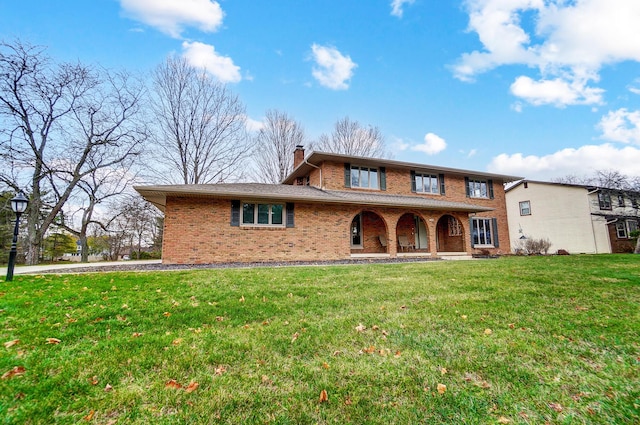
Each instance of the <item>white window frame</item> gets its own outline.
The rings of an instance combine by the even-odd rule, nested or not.
[[[611,196],[609,192],[603,191],[599,191],[598,194],[599,209],[602,210],[612,210],[612,205]]]
[[[531,215],[531,203],[528,199],[527,201],[523,201],[519,202],[519,207],[521,217],[522,216],[526,216]]]
[[[380,171],[378,168],[352,165],[350,167],[350,188],[356,188],[378,190],[380,189]],[[365,187],[362,183],[366,178],[367,184]]]
[[[489,191],[489,185],[488,180],[476,179],[469,178],[468,183],[469,197],[474,198],[479,198],[488,199],[490,198]]]
[[[415,172],[415,187],[417,193],[440,194],[440,177],[436,174],[431,174],[419,173]],[[428,181],[429,190],[425,190],[425,181]]]
[[[618,239],[626,239],[628,238],[627,227],[627,223],[624,221],[620,220],[618,221],[617,221],[615,225],[616,229],[616,234]]]
[[[286,210],[285,205],[276,203],[272,204],[268,204],[253,202],[242,202],[240,214],[240,226],[263,227],[280,227],[284,228],[286,225]],[[260,206],[266,206],[268,209],[268,223],[258,223]],[[245,222],[245,206],[252,205],[253,207],[253,222]],[[280,219],[281,223],[273,223],[274,219],[274,206],[280,207]]]
[[[473,217],[472,220],[471,232],[472,242],[473,247],[477,248],[482,247],[491,248],[495,247],[495,229],[493,229],[493,218],[477,217]],[[478,243],[474,240],[477,238],[473,235],[478,231]],[[486,240],[487,232],[489,235],[489,241]],[[484,235],[481,239],[481,230]]]

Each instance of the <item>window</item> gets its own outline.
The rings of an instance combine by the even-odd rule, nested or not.
[[[618,202],[618,206],[621,207],[625,207],[624,195],[620,194],[617,196]]]
[[[625,239],[627,238],[626,227],[626,223],[623,221],[620,221],[616,222],[616,229],[617,237],[620,239]]]
[[[242,225],[276,226],[283,226],[284,222],[283,215],[283,204],[264,204],[244,203],[242,207]]]
[[[520,215],[522,216],[531,215],[530,201],[521,201],[523,202],[519,202]]]
[[[606,192],[600,191],[599,193],[598,191],[598,196],[599,206],[601,210],[611,210],[612,208],[610,192]]]
[[[636,197],[632,197],[631,200],[631,204],[633,208],[638,208],[638,199]]]
[[[634,220],[631,220],[627,221],[627,226],[629,234],[630,234],[638,230],[639,226],[638,223],[638,221]]]
[[[476,198],[484,198],[493,199],[493,187],[492,180],[485,180],[479,179],[465,178],[466,187],[466,191],[467,197]]]
[[[351,187],[357,188],[379,189],[378,170],[375,168],[361,167],[355,166],[351,166]]]
[[[444,175],[440,174],[441,175],[432,174],[418,173],[411,171],[412,187],[413,192],[421,193],[440,194],[444,195]]]
[[[472,242],[475,247],[481,246],[492,247],[498,247],[497,236],[496,219],[486,218],[471,218],[472,234]]]
[[[353,220],[351,226],[351,248],[363,248],[362,239],[362,215],[358,214]]]

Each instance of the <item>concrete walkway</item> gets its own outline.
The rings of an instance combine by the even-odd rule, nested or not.
[[[14,275],[23,274],[37,274],[45,271],[48,273],[55,273],[55,269],[67,269],[78,268],[97,267],[110,266],[127,265],[150,264],[160,264],[162,260],[156,259],[152,260],[133,260],[121,261],[101,262],[79,263],[48,264],[44,265],[28,266],[19,265],[14,268]],[[5,277],[7,272],[7,267],[3,266],[0,270],[0,277]]]

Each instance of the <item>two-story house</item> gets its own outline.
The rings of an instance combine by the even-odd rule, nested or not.
[[[548,239],[551,243],[551,252],[563,249],[571,253],[615,253],[632,252],[635,245],[631,236],[632,232],[638,229],[640,222],[640,193],[586,185],[570,184],[523,180],[506,190],[506,197],[510,234],[512,245],[521,238]]]
[[[143,197],[157,206],[165,213],[162,262],[189,264],[205,263],[344,260],[353,258],[417,256],[439,258],[470,256],[475,253],[491,253],[510,252],[509,232],[506,212],[504,183],[522,179],[517,177],[381,159],[315,152],[305,157],[304,149],[300,145],[294,153],[294,171],[280,184],[237,183],[230,184],[140,186],[135,188]]]

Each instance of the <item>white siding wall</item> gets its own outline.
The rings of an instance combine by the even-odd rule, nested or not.
[[[593,222],[586,188],[563,185],[528,182],[528,189],[521,184],[506,193],[506,199],[510,238],[512,246],[516,246],[519,239],[522,234],[518,232],[521,228],[526,237],[535,239],[548,238],[552,244],[549,252],[553,253],[560,249],[564,249],[572,253],[588,253],[609,252],[609,245],[605,225]],[[530,201],[531,209],[531,216],[520,216],[519,201]],[[594,233],[595,226],[601,229]]]

